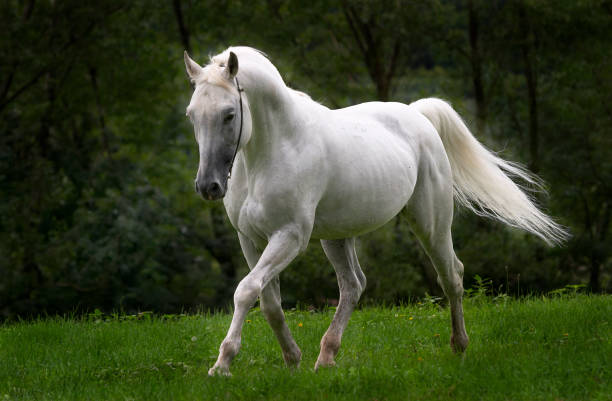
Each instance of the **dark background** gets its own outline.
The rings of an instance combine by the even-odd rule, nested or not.
[[[451,101],[481,141],[505,158],[523,163],[547,182],[550,196],[536,195],[544,209],[572,231],[573,237],[564,247],[550,248],[535,237],[457,209],[454,225],[455,247],[466,268],[466,288],[473,283],[475,274],[493,279],[493,289],[513,295],[545,292],[571,284],[584,284],[597,293],[611,290],[610,226],[612,171],[612,3],[598,0],[348,1],[269,0],[265,1],[94,1],[6,0],[0,4],[0,218],[0,318],[59,313],[77,313],[98,308],[106,310],[174,312],[196,308],[224,308],[231,302],[234,287],[248,269],[220,202],[203,202],[192,189],[198,158],[192,128],[183,114],[192,91],[182,65],[184,48],[200,63],[230,45],[251,45],[267,53],[288,83],[333,109],[375,99],[408,102],[435,95]],[[393,303],[440,292],[432,268],[404,221],[395,219],[381,229],[358,240],[360,260],[369,279],[364,302]],[[285,305],[334,303],[337,293],[334,273],[316,242],[281,275]]]

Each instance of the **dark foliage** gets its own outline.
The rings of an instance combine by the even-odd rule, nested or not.
[[[532,237],[458,210],[454,228],[455,247],[466,268],[466,285],[475,274],[492,278],[494,286],[511,294],[549,290],[573,283],[587,283],[594,292],[611,290],[610,221],[612,190],[612,65],[612,7],[607,1],[426,1],[417,3],[400,1],[231,1],[102,2],[11,0],[0,4],[0,23],[4,28],[0,47],[0,318],[101,308],[168,312],[198,307],[215,308],[228,306],[234,287],[247,270],[234,233],[220,203],[205,203],[195,195],[191,184],[198,160],[190,127],[182,114],[191,91],[182,66],[182,49],[190,49],[199,61],[231,44],[251,45],[267,52],[290,85],[304,91],[333,108],[378,98],[407,102],[426,96],[438,96],[451,100],[473,128],[479,139],[504,157],[531,166],[549,183],[550,197],[536,195],[544,208],[572,231],[573,237],[564,248],[551,249]],[[359,239],[360,256],[369,280],[365,298],[379,302],[396,302],[427,293],[440,294],[432,268],[405,222],[395,219],[379,231]],[[334,302],[337,295],[334,273],[315,243],[281,275],[286,304]]]

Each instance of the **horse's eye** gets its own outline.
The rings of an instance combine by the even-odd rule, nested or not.
[[[235,115],[234,113],[231,113],[227,115],[224,118],[224,123],[229,123],[234,119]]]

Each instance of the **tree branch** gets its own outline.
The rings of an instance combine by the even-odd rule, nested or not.
[[[388,82],[389,86],[392,79],[395,74],[401,50],[401,42],[399,36],[395,42],[390,62],[390,65],[385,78]]]
[[[173,8],[177,23],[182,44],[187,52],[191,54],[190,38],[190,34],[188,29],[184,21],[181,4],[180,0],[173,0]]]
[[[0,103],[0,115],[6,107],[24,92],[36,83],[44,74],[48,72],[48,68],[44,68],[37,73],[36,73],[32,79],[23,85],[10,96]]]
[[[59,67],[66,58],[65,52],[88,37],[97,25],[110,16],[124,7],[125,6],[120,6],[111,10],[105,15],[101,19],[92,21],[85,29],[84,31],[76,35],[70,35],[70,40],[63,45],[57,53],[61,55],[61,56],[51,62],[40,70],[28,81],[24,84],[11,95],[0,102],[0,115],[6,107],[20,96],[27,90],[39,81],[39,79],[47,73],[51,73]]]
[[[357,17],[353,8],[348,6],[345,1],[343,4],[343,10],[345,17],[354,36],[359,48],[365,57],[367,53],[367,47],[364,40],[362,38],[362,34],[357,28],[356,22]]]

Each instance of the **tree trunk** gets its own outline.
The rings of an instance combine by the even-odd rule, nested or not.
[[[479,19],[472,0],[468,0],[468,13],[469,19],[468,23],[469,29],[469,37],[470,51],[469,55],[472,73],[472,81],[476,106],[476,110],[477,124],[476,128],[478,136],[484,134],[487,116],[487,111],[482,73],[482,58],[479,45]]]
[[[529,117],[529,142],[530,162],[529,167],[532,172],[537,173],[540,167],[539,152],[539,132],[537,102],[537,69],[534,50],[535,44],[535,35],[528,20],[525,4],[521,3],[518,10],[519,18],[521,29],[525,36],[524,40],[521,41],[521,52],[524,65],[524,74],[527,84]]]
[[[601,213],[601,217],[595,225],[595,232],[596,238],[594,238],[594,246],[592,247],[591,258],[590,276],[589,285],[592,292],[601,292],[600,275],[602,265],[607,257],[607,252],[606,239],[611,216],[611,207],[609,202],[605,202]]]
[[[390,97],[392,82],[398,70],[398,66],[400,59],[402,38],[398,36],[393,43],[393,47],[389,54],[385,54],[385,48],[384,43],[378,31],[378,26],[374,16],[366,21],[362,20],[358,12],[352,5],[345,1],[343,4],[343,10],[345,18],[362,55],[364,63],[372,80],[376,87],[376,95],[378,100],[383,101],[388,101]]]
[[[591,264],[590,273],[589,286],[592,292],[597,293],[601,291],[600,284],[600,262],[596,255],[592,254],[591,257]]]
[[[384,102],[388,101],[390,96],[390,82],[388,82],[382,78],[377,78],[375,82],[376,86],[377,94],[377,99]]]
[[[93,66],[89,64],[88,69],[89,74],[95,101],[98,113],[98,119],[100,126],[103,147],[106,154],[109,155],[111,151],[110,148],[110,141],[107,127],[105,121],[105,113],[102,104],[99,91],[97,79],[97,69]]]

